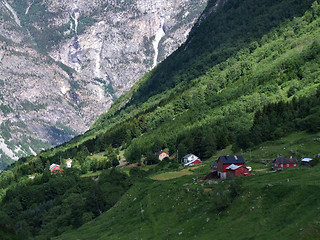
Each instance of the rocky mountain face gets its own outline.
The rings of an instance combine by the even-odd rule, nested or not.
[[[140,78],[181,45],[185,40],[190,30],[206,5],[206,0],[177,0],[173,1],[163,0],[69,0],[0,0],[0,149],[0,168],[24,155],[35,154],[43,148],[59,144],[88,129],[101,113],[107,111],[114,100],[129,89]]]

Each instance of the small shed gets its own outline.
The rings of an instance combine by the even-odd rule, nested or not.
[[[311,162],[314,160],[311,158],[302,158],[301,161],[301,166],[311,166]]]
[[[214,173],[212,172],[217,172],[218,165],[217,161],[213,163],[211,163],[210,167],[211,165],[211,172]]]

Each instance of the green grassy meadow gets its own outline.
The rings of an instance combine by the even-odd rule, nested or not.
[[[320,165],[313,167],[300,167],[276,172],[270,171],[270,167],[258,161],[258,159],[271,159],[274,153],[286,156],[292,147],[301,152],[306,152],[309,156],[320,152],[320,142],[312,140],[320,134],[313,135],[302,132],[292,134],[277,141],[265,143],[250,151],[252,159],[247,165],[253,166],[253,176],[245,177],[236,179],[220,180],[210,185],[205,182],[196,182],[195,179],[202,177],[210,172],[210,165],[221,153],[228,154],[230,147],[220,152],[200,166],[178,171],[170,171],[152,175],[137,182],[127,191],[114,207],[99,217],[77,229],[66,233],[55,239],[197,239],[315,239],[320,239]],[[254,171],[265,167],[266,171]],[[250,152],[244,153],[246,160]]]
[[[319,239],[320,197],[320,166],[312,168],[299,168],[273,173],[260,174],[242,179],[242,186],[243,190],[240,195],[236,197],[226,209],[217,212],[216,204],[216,198],[223,194],[223,191],[228,191],[229,180],[219,181],[218,185],[203,185],[199,183],[195,184],[190,176],[186,176],[172,180],[162,181],[146,180],[134,185],[111,210],[77,230],[63,235],[56,239],[225,239],[226,234],[231,239]]]

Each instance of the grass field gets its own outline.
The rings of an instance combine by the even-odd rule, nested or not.
[[[175,171],[162,173],[151,176],[150,178],[154,180],[159,180],[161,181],[168,180],[184,176],[188,175],[192,175],[195,174],[191,171],[204,166],[194,166],[196,167],[185,168],[179,171]]]
[[[226,234],[231,239],[320,239],[320,167],[300,168],[242,178],[242,192],[228,207],[220,211],[216,210],[217,199],[221,196],[223,191],[228,191],[228,185],[231,180],[219,181],[218,185],[209,185],[195,184],[190,175],[166,181],[158,181],[146,180],[134,185],[111,210],[77,230],[65,234],[57,239],[210,239],[214,234],[214,239],[225,239]]]
[[[314,136],[303,133],[296,133],[273,143],[266,143],[251,151],[251,155],[256,158],[248,162],[257,169],[267,169],[267,171],[257,171],[254,176],[245,177],[237,180],[218,180],[217,184],[208,185],[204,182],[197,183],[193,179],[206,175],[210,170],[209,166],[221,152],[204,163],[201,167],[186,169],[180,171],[157,174],[135,183],[113,208],[94,220],[77,229],[66,233],[56,239],[155,239],[226,239],[231,240],[246,239],[320,239],[320,165],[313,167],[301,167],[275,172],[269,171],[269,167],[258,161],[268,154],[268,158],[277,153],[286,156],[292,146],[297,146],[298,151],[309,151],[308,156],[320,152],[319,143],[313,140]],[[234,187],[236,183],[237,194],[231,198]],[[299,140],[304,138],[305,142]]]

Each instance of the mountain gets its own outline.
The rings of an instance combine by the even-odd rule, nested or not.
[[[220,149],[230,143],[234,143],[239,136],[250,130],[254,122],[255,114],[262,111],[268,105],[316,95],[319,84],[318,54],[319,50],[317,20],[316,13],[311,14],[315,17],[304,16],[318,7],[311,1],[300,2],[292,1],[278,1],[274,3],[249,1],[241,2],[210,1],[205,11],[191,32],[187,42],[154,69],[145,75],[129,92],[118,99],[106,114],[102,114],[89,131],[45,155],[53,160],[56,156],[75,157],[75,150],[82,146],[90,152],[102,151],[109,145],[126,148],[127,159],[134,162],[162,147],[168,147],[172,154],[178,149],[184,153],[188,149],[202,156],[211,157],[202,145],[210,140],[207,148]],[[306,113],[298,118],[305,118],[310,113]],[[296,122],[296,129],[300,123]],[[132,160],[131,153],[135,156]]]
[[[167,58],[146,74],[125,94],[118,98],[107,112],[101,115],[88,131],[57,147],[45,150],[37,155],[21,158],[0,174],[1,197],[0,212],[1,239],[23,238],[90,239],[106,239],[138,238],[171,239],[180,238],[191,239],[226,238],[272,239],[280,235],[285,239],[319,239],[319,189],[318,178],[320,105],[320,5],[319,1],[270,0],[211,0],[198,19],[185,42]],[[208,175],[211,164],[221,155],[244,155],[246,162],[252,166],[254,175],[238,180],[231,179],[200,183],[196,181]],[[290,169],[279,172],[271,172],[271,162],[277,155],[286,157],[293,156],[299,159],[306,156],[314,158],[315,167]],[[181,159],[190,152],[202,158],[204,164],[196,168],[182,168]],[[154,153],[162,149],[167,150],[172,158],[159,162]],[[64,169],[62,174],[51,174],[48,169],[52,163],[58,164]],[[73,160],[71,169],[64,168],[68,158]]]
[[[106,112],[114,100],[129,89],[143,74],[155,66],[185,41],[191,28],[205,6],[206,0],[196,1],[185,0],[177,1],[94,1],[57,1],[1,0],[0,5],[1,18],[0,23],[0,64],[0,97],[0,122],[1,126],[0,149],[1,168],[19,157],[37,153],[42,149],[60,144],[87,130],[102,112]]]

